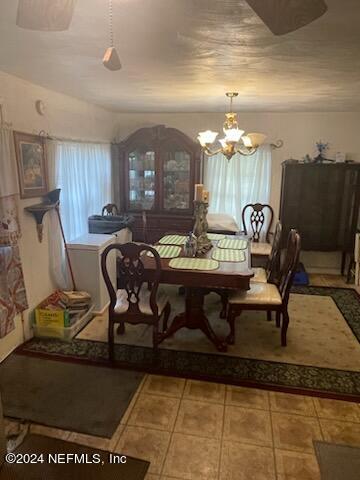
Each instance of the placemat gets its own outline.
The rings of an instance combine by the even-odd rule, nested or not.
[[[219,261],[230,262],[241,262],[245,261],[246,258],[245,253],[243,250],[239,250],[222,248],[222,249],[218,248],[220,249],[215,249],[212,253],[212,258]]]
[[[174,245],[158,245],[153,247],[158,252],[160,257],[163,258],[172,258],[177,257],[179,256],[181,251],[181,247]],[[147,254],[148,256],[153,257],[153,256],[152,252],[148,251]]]
[[[160,245],[161,244],[174,245],[182,245],[185,243],[186,239],[186,237],[185,236],[173,234],[174,235],[166,235],[159,240]]]
[[[207,233],[207,237],[211,240],[221,240],[226,238],[226,235],[222,234],[212,233]]]
[[[172,268],[177,269],[200,270],[215,270],[219,267],[219,263],[216,260],[200,258],[189,258],[181,257],[179,258],[175,258],[169,261],[169,266]]]
[[[247,248],[247,241],[243,239],[228,239],[224,239],[219,241],[218,245],[216,245],[220,248],[227,249],[231,249],[242,250]]]

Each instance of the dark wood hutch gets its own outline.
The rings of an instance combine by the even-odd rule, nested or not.
[[[138,130],[117,146],[114,161],[118,175],[113,176],[120,185],[113,185],[122,211],[134,216],[133,237],[135,241],[143,241],[143,212],[146,211],[147,235],[147,242],[155,242],[165,233],[171,231],[190,231],[193,227],[193,211],[194,185],[199,182],[200,172],[201,149],[199,145],[179,130],[161,125],[155,127],[143,128]]]
[[[302,250],[327,251],[342,251],[342,256],[341,270],[344,274],[345,258],[348,253],[351,259],[354,251],[355,236],[360,220],[359,210],[360,206],[360,163],[299,163],[292,161],[285,161],[282,165],[282,180],[280,210],[280,218],[285,234],[292,228],[297,228],[301,234]]]

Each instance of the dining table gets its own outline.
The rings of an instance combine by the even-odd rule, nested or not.
[[[250,280],[254,275],[251,265],[250,243],[246,237],[213,235],[211,242],[211,249],[195,258],[211,261],[203,263],[207,267],[209,262],[213,269],[203,269],[198,264],[195,269],[187,268],[188,259],[185,255],[184,245],[178,245],[178,253],[177,257],[180,268],[173,268],[174,258],[160,258],[161,264],[161,272],[160,283],[165,284],[177,285],[185,287],[185,308],[183,312],[176,315],[167,330],[161,334],[160,342],[164,340],[183,328],[194,329],[200,329],[215,346],[217,350],[223,352],[227,350],[227,345],[224,339],[219,338],[214,331],[204,311],[204,300],[209,291],[228,290],[250,290]],[[214,260],[219,253],[224,254],[224,249],[220,249],[219,245],[223,237],[231,239],[241,238],[244,243],[241,260],[234,260],[231,255],[225,260]],[[144,270],[144,278],[150,283],[155,270],[155,262],[148,256],[143,260]],[[162,238],[159,244],[154,245],[156,249],[161,244]],[[183,262],[185,268],[180,267]],[[214,261],[217,265],[215,269]],[[226,253],[230,254],[229,249]]]

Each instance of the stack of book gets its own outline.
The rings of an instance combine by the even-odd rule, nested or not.
[[[63,291],[57,290],[37,306],[35,310],[35,320],[37,325],[41,327],[69,327],[73,325],[84,315],[88,312],[91,306],[91,297],[87,292],[81,291]]]
[[[83,291],[59,291],[59,300],[58,305],[69,312],[72,324],[78,318],[88,311],[91,303],[91,296],[87,292]]]

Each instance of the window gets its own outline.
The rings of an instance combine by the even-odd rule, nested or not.
[[[102,207],[106,204],[111,202],[112,197],[111,172],[111,149],[110,144],[100,144],[65,142],[56,142],[54,146],[54,168],[55,184],[57,188],[61,188],[60,205],[61,215],[66,239],[71,240],[88,232],[88,216],[95,214],[101,214]]]
[[[243,156],[239,154],[234,155],[229,162],[222,154],[211,157],[205,159],[204,183],[210,192],[210,197],[209,212],[214,213],[225,213],[233,216],[236,220],[239,226],[241,226],[241,212],[243,207],[248,203],[269,203],[271,180],[271,147],[267,144],[258,149],[256,153],[250,156]]]

